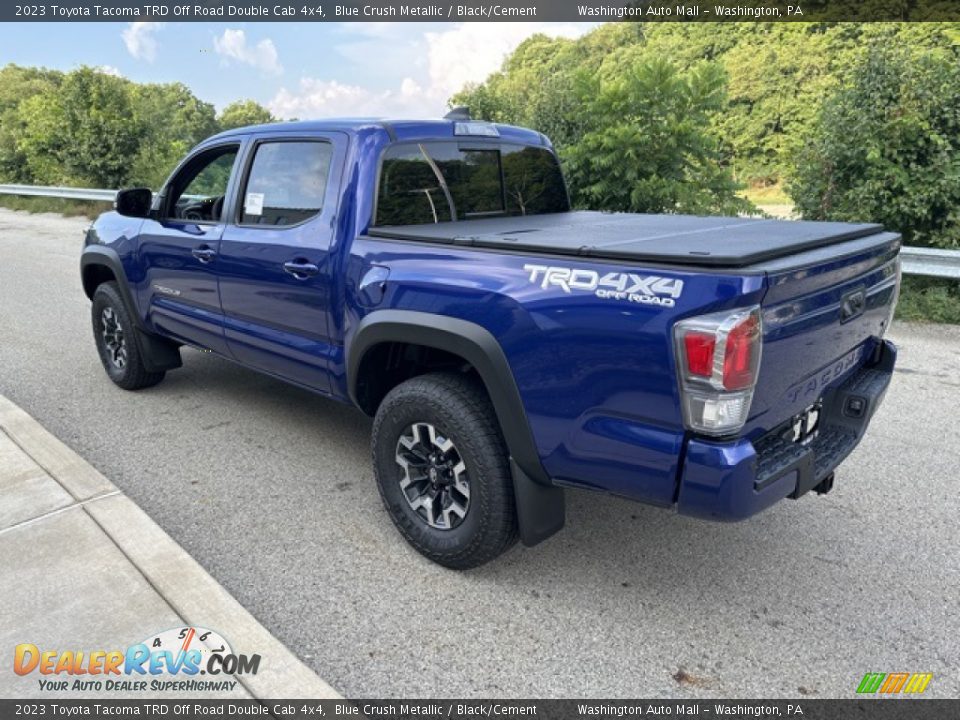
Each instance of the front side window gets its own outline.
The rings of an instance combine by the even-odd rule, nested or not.
[[[200,154],[188,162],[182,170],[174,177],[169,186],[166,217],[173,219],[188,220],[198,222],[218,222],[221,218],[225,197],[231,173],[238,154],[239,146],[229,145],[211,149]]]
[[[274,227],[296,225],[316,215],[322,210],[332,158],[332,145],[326,142],[308,141],[277,141],[261,143],[257,146],[246,183],[241,195],[240,224],[259,225]]]
[[[545,148],[505,144],[494,146],[473,147],[463,142],[434,142],[430,143],[394,145],[386,150],[381,166],[375,223],[380,226],[422,224],[496,216],[512,216],[569,211],[569,203],[561,172],[555,156]]]

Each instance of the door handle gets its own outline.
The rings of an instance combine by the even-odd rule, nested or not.
[[[198,259],[201,263],[208,263],[212,261],[218,253],[207,245],[202,245],[192,249],[192,255]]]
[[[319,267],[315,264],[299,260],[285,262],[283,265],[284,270],[298,279],[304,280],[319,273]]]

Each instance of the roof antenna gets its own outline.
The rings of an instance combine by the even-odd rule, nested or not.
[[[467,121],[471,120],[469,107],[465,106],[458,106],[451,109],[443,118],[447,120],[458,121]]]

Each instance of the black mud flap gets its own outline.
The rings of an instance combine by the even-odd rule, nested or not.
[[[563,488],[542,484],[532,479],[519,467],[511,456],[510,464],[513,481],[521,543],[529,547],[538,544],[563,528],[565,523],[565,496]]]
[[[146,332],[138,327],[135,331],[136,342],[145,368],[148,372],[160,372],[175,369],[183,366],[179,346],[171,341]]]

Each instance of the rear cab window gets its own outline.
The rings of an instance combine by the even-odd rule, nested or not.
[[[570,206],[561,171],[554,154],[546,148],[505,143],[485,144],[462,141],[436,141],[420,143],[403,143],[391,146],[384,152],[380,172],[375,219],[375,226],[391,226],[460,221],[486,217],[531,215],[569,211]]]

